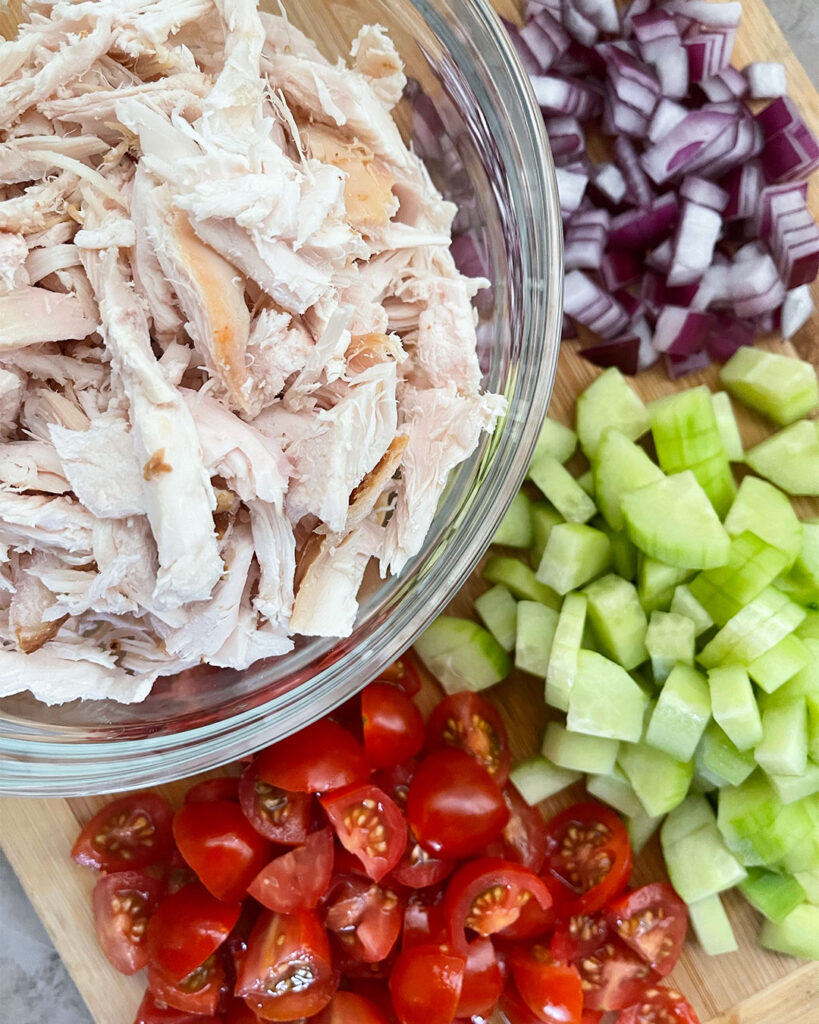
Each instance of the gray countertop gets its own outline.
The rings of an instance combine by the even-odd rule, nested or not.
[[[0,852],[0,991],[2,998],[0,1021],[22,1024],[93,1024],[79,995],[5,858]],[[790,43],[815,83],[819,84],[819,2],[815,0],[768,0],[768,4]],[[105,1024],[132,1024],[124,1021],[112,1021]]]

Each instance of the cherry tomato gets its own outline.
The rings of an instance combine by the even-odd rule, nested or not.
[[[400,690],[389,683],[377,681],[368,685],[361,694],[361,709],[364,746],[368,762],[374,769],[384,769],[400,764],[420,751],[424,742],[424,722],[420,711],[413,701]]]
[[[392,890],[359,876],[350,876],[336,880],[327,895],[324,920],[326,928],[336,937],[345,961],[375,963],[387,957],[400,935],[403,916],[403,909],[397,894]]]
[[[541,1024],[540,1018],[534,1013],[524,1001],[513,984],[507,984],[498,1001],[498,1007],[510,1024]]]
[[[479,938],[470,943],[468,948],[460,996],[456,1010],[456,1017],[488,1016],[494,1007],[502,991],[504,982],[503,975],[491,940],[487,938]]]
[[[217,950],[226,939],[238,920],[241,909],[239,904],[227,904],[215,898],[200,883],[193,883],[163,899],[149,922],[146,935],[146,943],[149,960],[171,981],[177,981],[189,975]]]
[[[309,830],[314,798],[308,794],[288,792],[270,785],[259,777],[257,761],[253,761],[244,772],[239,785],[239,799],[243,812],[254,829],[261,835],[275,842],[286,845],[297,845],[304,842]]]
[[[465,967],[465,958],[434,945],[418,945],[403,951],[396,960],[389,982],[389,986],[395,1011],[402,1024],[450,1024],[454,1019],[460,997]]]
[[[551,905],[551,896],[545,884],[538,876],[517,864],[497,858],[480,858],[464,864],[455,872],[446,889],[443,906],[450,939],[456,949],[463,951],[466,941],[465,929],[469,929],[485,937],[500,931],[517,920],[522,906],[532,898],[546,911]]]
[[[130,975],[142,969],[147,962],[148,956],[145,940],[145,934],[149,920],[159,904],[162,890],[161,882],[138,872],[129,871],[110,874],[100,878],[95,886],[92,898],[95,929],[102,950],[113,966],[123,974]]]
[[[296,910],[314,908],[329,885],[333,867],[334,846],[332,832],[328,827],[308,835],[304,844],[274,858],[255,878],[248,887],[247,893],[267,908],[282,913],[291,913]]]
[[[342,845],[359,858],[366,872],[373,880],[378,881],[394,868],[401,858],[407,843],[407,827],[402,813],[393,801],[379,788],[370,784],[346,788],[326,795],[320,801]]]
[[[421,680],[411,652],[407,652],[395,662],[382,671],[377,678],[380,681],[391,683],[404,691],[408,697],[413,697],[418,693],[421,687]]]
[[[685,998],[676,990],[660,986],[653,986],[646,989],[636,1004],[623,1009],[618,1017],[618,1024],[699,1024],[698,1016]]]
[[[349,732],[331,719],[322,719],[257,754],[256,767],[259,778],[277,788],[296,792],[311,793],[328,791],[352,785],[367,778],[369,769],[364,750]]]
[[[177,892],[186,886],[198,880],[196,875],[175,847],[169,861],[161,873],[165,886],[165,895]]]
[[[561,917],[556,924],[550,946],[550,952],[555,960],[563,962],[574,962],[594,952],[605,944],[609,936],[609,928],[604,911],[599,913],[573,915],[568,918]]]
[[[271,857],[271,845],[250,824],[237,804],[229,801],[185,804],[176,814],[173,821],[173,832],[179,851],[208,890],[217,898],[230,902],[238,901],[244,896],[248,886]]]
[[[464,858],[476,853],[499,836],[510,815],[500,789],[485,770],[473,759],[459,750],[446,748],[431,752],[419,765],[411,781],[407,801],[407,822],[426,851],[443,858]]]
[[[581,1018],[581,1024],[600,1024],[600,1022],[605,1015],[602,1011],[592,1010],[584,1007],[584,1008]]]
[[[400,860],[391,873],[390,878],[400,885],[414,889],[421,889],[436,885],[449,876],[455,865],[455,861],[438,858],[428,853],[417,841],[409,829],[407,844]]]
[[[154,964],[148,963],[147,980],[149,989],[156,1003],[161,1006],[166,1005],[180,1011],[199,1014],[215,1014],[221,1001],[226,997],[227,990],[224,966],[220,954],[213,954],[188,975],[176,981],[172,981]]]
[[[462,750],[473,758],[486,769],[498,785],[503,786],[507,780],[511,764],[511,756],[506,729],[497,711],[490,702],[473,691],[462,691],[446,697],[435,707],[427,723],[426,737],[428,750],[435,750],[447,746]]]
[[[583,957],[576,963],[582,979],[586,1007],[593,1010],[609,1011],[622,1009],[638,1001],[647,987],[656,979],[655,972],[628,947],[616,939],[611,939],[593,953]]]
[[[263,1024],[263,1019],[253,1012],[243,1000],[235,997],[230,1000],[224,1015],[224,1024]]]
[[[347,991],[335,993],[329,1004],[312,1020],[317,1024],[389,1024],[389,1019],[379,1006],[369,999],[362,995]]]
[[[226,776],[203,780],[189,789],[185,795],[185,803],[211,802],[216,801],[231,800],[238,803],[239,795],[239,777],[233,776]]]
[[[423,904],[412,898],[405,907],[402,934],[402,950],[418,945],[442,945],[447,942],[448,937],[443,907],[440,903],[430,904]]]
[[[545,946],[535,944],[526,948],[520,947],[512,951],[510,958],[511,971],[519,994],[524,1002],[538,1019],[549,1024],[580,1024],[583,1007],[583,990],[580,975],[576,967],[555,962]]]
[[[660,977],[664,977],[672,971],[680,955],[687,931],[687,910],[685,905],[670,885],[666,883],[653,883],[626,893],[608,907],[607,916],[610,925],[624,942],[634,950]]]
[[[249,939],[247,952],[237,976],[235,994],[245,999],[251,1009],[266,1020],[285,1021],[316,1014],[327,1005],[336,990],[338,979],[333,967],[327,934],[314,911],[299,911],[288,916],[266,911],[260,917]]]
[[[177,1010],[170,1007],[161,1007],[156,1004],[149,990],[146,990],[137,1012],[134,1024],[222,1024],[221,1019],[211,1016],[205,1016]]]
[[[503,849],[505,858],[519,863],[535,873],[540,873],[545,862],[549,839],[547,825],[539,809],[526,803],[513,783],[507,783],[503,790],[503,796],[509,810],[509,819],[503,829],[502,836]]]
[[[162,861],[170,854],[173,844],[171,829],[172,812],[166,801],[153,793],[135,793],[120,798],[104,806],[83,828],[71,851],[72,858],[80,865],[108,872],[139,870]]]
[[[554,927],[556,918],[554,905],[544,910],[536,900],[530,899],[521,906],[519,915],[517,919],[497,933],[496,938],[505,941],[515,941],[542,937]]]
[[[570,895],[565,905],[565,912],[571,914],[590,913],[601,908],[624,889],[631,871],[633,861],[631,848],[625,827],[616,813],[600,804],[585,803],[574,805],[556,816],[548,824],[549,846],[547,857],[548,870],[569,890]]]
[[[372,779],[400,808],[405,809],[410,782],[417,766],[417,762],[414,758],[399,764],[395,765],[383,771],[377,772]]]

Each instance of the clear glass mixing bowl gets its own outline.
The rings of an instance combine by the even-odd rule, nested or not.
[[[485,387],[506,394],[509,412],[496,431],[452,477],[422,551],[398,579],[368,581],[354,635],[343,641],[307,640],[290,655],[240,672],[207,669],[159,681],[143,704],[124,706],[108,702],[80,702],[49,708],[24,694],[0,700],[0,792],[24,795],[74,795],[122,790],[179,778],[247,754],[307,724],[347,698],[396,658],[449,601],[478,561],[521,482],[550,397],[559,346],[562,288],[561,235],[557,188],[542,119],[524,73],[496,15],[484,0],[302,0],[288,5],[291,20],[317,40],[329,57],[345,54],[362,23],[380,23],[390,31],[406,64],[416,98],[421,91],[440,117],[449,157],[430,167],[440,189],[464,204],[458,224],[471,227],[483,250],[493,288],[480,299],[480,345]],[[403,128],[410,129],[412,110],[409,96],[398,111]]]

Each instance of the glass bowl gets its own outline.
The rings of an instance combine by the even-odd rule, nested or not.
[[[509,411],[496,430],[452,476],[423,549],[398,578],[366,580],[355,632],[344,641],[308,640],[291,654],[240,672],[204,668],[159,681],[144,703],[78,702],[50,708],[23,694],[0,700],[0,793],[61,796],[114,791],[173,780],[241,757],[313,721],[358,690],[403,651],[449,601],[479,560],[522,480],[548,404],[556,368],[561,320],[562,278],[560,216],[555,177],[542,120],[524,72],[496,15],[483,0],[298,0],[289,14],[331,57],[346,53],[361,24],[378,23],[388,28],[404,60],[410,84],[396,116],[408,133],[420,102],[432,116],[447,156],[429,165],[438,186],[462,205],[457,226],[469,229],[481,250],[492,288],[480,297],[479,345],[485,387],[506,394]]]

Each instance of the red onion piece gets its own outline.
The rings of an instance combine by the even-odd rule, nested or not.
[[[576,118],[564,116],[545,118],[547,132],[555,159],[572,158],[585,153],[586,143],[586,138],[583,127]]]
[[[641,342],[640,338],[635,334],[626,334],[604,341],[580,350],[580,355],[593,364],[602,367],[616,366],[621,372],[627,375],[635,375],[640,368],[639,361]]]
[[[608,293],[604,291],[589,277],[580,270],[573,270],[566,274],[564,282],[564,312],[605,339],[613,337],[622,331],[628,324],[628,317],[622,307]]]
[[[644,151],[641,158],[643,168],[655,183],[661,184],[675,177],[680,177],[691,170],[698,155],[719,139],[732,131],[736,131],[736,121],[732,115],[709,110],[691,112],[662,138]]]
[[[808,285],[804,285],[787,292],[781,308],[781,329],[784,340],[792,338],[801,327],[808,322],[814,311],[811,293]]]
[[[688,55],[690,82],[699,83],[714,76],[730,64],[735,35],[735,28],[712,28],[704,31],[697,25],[687,31],[683,37],[682,44]]]
[[[777,62],[752,62],[744,69],[751,98],[758,99],[771,99],[785,96],[787,92],[787,79],[784,65]]]
[[[654,346],[657,351],[674,355],[690,355],[701,351],[713,322],[712,314],[693,311],[683,307],[673,306],[665,306],[660,312],[655,327],[653,341]]]
[[[607,289],[611,292],[615,292],[639,281],[641,276],[642,262],[634,253],[626,250],[609,250],[603,254],[599,264],[600,272]]]
[[[675,227],[679,216],[679,206],[677,198],[672,192],[656,198],[648,208],[627,211],[612,220],[609,236],[609,245],[616,248],[652,248],[671,234]]]
[[[754,326],[750,321],[738,319],[726,314],[718,314],[714,318],[705,340],[706,349],[712,360],[720,362],[727,362],[740,347],[754,345]]]
[[[704,350],[686,355],[664,354],[664,360],[667,374],[672,381],[688,375],[705,369],[709,366],[711,361],[708,352]]]
[[[666,0],[664,7],[672,13],[703,25],[715,28],[737,28],[740,22],[742,9],[741,4],[738,0],[716,4],[711,3],[706,0]]]
[[[557,167],[555,171],[557,182],[561,210],[571,213],[578,209],[583,198],[588,182],[588,176],[562,167]]]
[[[729,172],[727,176],[721,181],[721,185],[728,195],[728,202],[723,212],[724,221],[740,220],[751,217],[756,210],[763,184],[763,174],[759,161],[753,160],[745,163]]]
[[[604,201],[611,205],[619,205],[625,197],[627,192],[627,183],[619,168],[612,163],[602,163],[596,167],[592,181],[593,188],[602,196]]]

